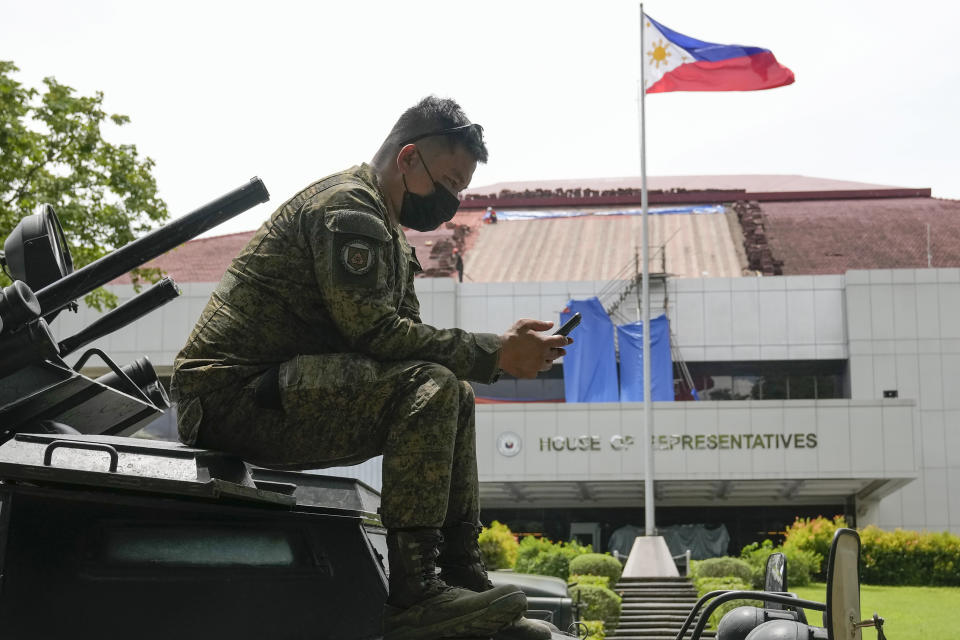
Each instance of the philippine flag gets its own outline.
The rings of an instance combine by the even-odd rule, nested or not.
[[[744,91],[768,89],[791,84],[795,81],[793,72],[779,63],[770,51],[762,48],[736,45],[723,45],[701,41],[676,32],[660,24],[644,14],[644,55],[646,93],[681,91]]]

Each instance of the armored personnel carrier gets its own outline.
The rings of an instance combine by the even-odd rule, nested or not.
[[[56,338],[48,324],[81,296],[270,197],[260,179],[255,180],[83,268],[75,270],[58,219],[49,205],[21,221],[4,243],[4,263],[14,282],[0,292],[0,637],[7,639],[87,638],[91,637],[285,639],[315,638],[362,639],[381,637],[380,616],[387,593],[385,532],[378,518],[379,494],[357,480],[255,468],[228,454],[130,436],[169,409],[169,398],[146,357],[120,367],[96,347],[74,355],[94,341],[134,321],[180,295],[175,282],[165,279],[72,336]],[[698,602],[678,640],[696,623],[691,637],[699,638],[712,608],[727,599],[747,597],[767,601],[768,608],[742,613],[719,634],[720,640],[808,638],[858,640],[860,628],[828,612],[841,610],[860,621],[855,556],[847,535],[834,544],[848,569],[836,571],[826,605],[789,598],[782,580],[760,594],[713,592]],[[578,631],[566,588],[531,579],[518,580],[528,596],[530,617],[545,618],[561,629]],[[827,610],[830,621],[823,630],[806,626],[801,607]],[[81,373],[81,368],[95,356],[111,371],[95,379]],[[555,630],[555,640],[573,637]]]

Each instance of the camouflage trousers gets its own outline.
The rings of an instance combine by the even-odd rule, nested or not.
[[[440,364],[418,361],[379,362],[354,354],[301,355],[281,365],[279,373],[281,410],[261,408],[254,401],[254,389],[259,377],[243,388],[222,391],[200,398],[202,413],[197,444],[202,447],[230,452],[256,465],[278,469],[305,469],[352,465],[383,454],[381,518],[387,528],[448,526],[462,522],[478,522],[479,510],[473,389]]]

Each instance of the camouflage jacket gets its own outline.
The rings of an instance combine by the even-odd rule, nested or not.
[[[390,222],[384,198],[370,167],[365,164],[315,182],[286,202],[267,220],[231,264],[210,299],[174,365],[173,388],[178,397],[196,396],[231,385],[244,384],[262,371],[301,354],[358,353],[376,360],[425,360],[446,366],[460,379],[488,382],[496,377],[500,345],[498,335],[437,328],[421,323],[413,276],[421,268],[401,229]]]

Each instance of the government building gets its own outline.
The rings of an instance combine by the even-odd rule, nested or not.
[[[663,353],[668,397],[651,403],[656,526],[699,525],[710,531],[724,525],[734,554],[746,543],[775,535],[798,516],[845,515],[849,523],[960,533],[960,395],[950,391],[960,380],[960,202],[932,198],[929,190],[782,175],[650,177],[651,317],[666,316]],[[501,334],[519,317],[557,320],[572,305],[589,300],[614,327],[638,321],[639,178],[498,183],[469,190],[454,221],[432,233],[408,232],[424,272],[416,282],[424,323]],[[573,402],[581,397],[559,363],[535,380],[502,379],[493,385],[477,385],[477,441],[483,518],[504,521],[516,532],[542,533],[554,539],[579,538],[605,550],[616,529],[644,526],[644,415],[642,402],[624,400],[629,371],[623,337],[616,339],[610,368],[621,389],[605,388],[607,401]],[[146,354],[164,378],[226,267],[253,234],[248,232],[191,241],[150,264],[164,269],[181,287],[184,295],[139,322],[96,343],[121,365]],[[61,314],[52,327],[58,336],[70,335],[97,315],[84,307],[78,314]],[[379,489],[378,458],[355,467],[323,471],[356,477]],[[141,435],[175,439],[174,409]],[[134,295],[128,281],[108,285],[123,301]],[[453,248],[464,258],[462,283],[454,267]],[[586,321],[571,336],[589,335]]]

